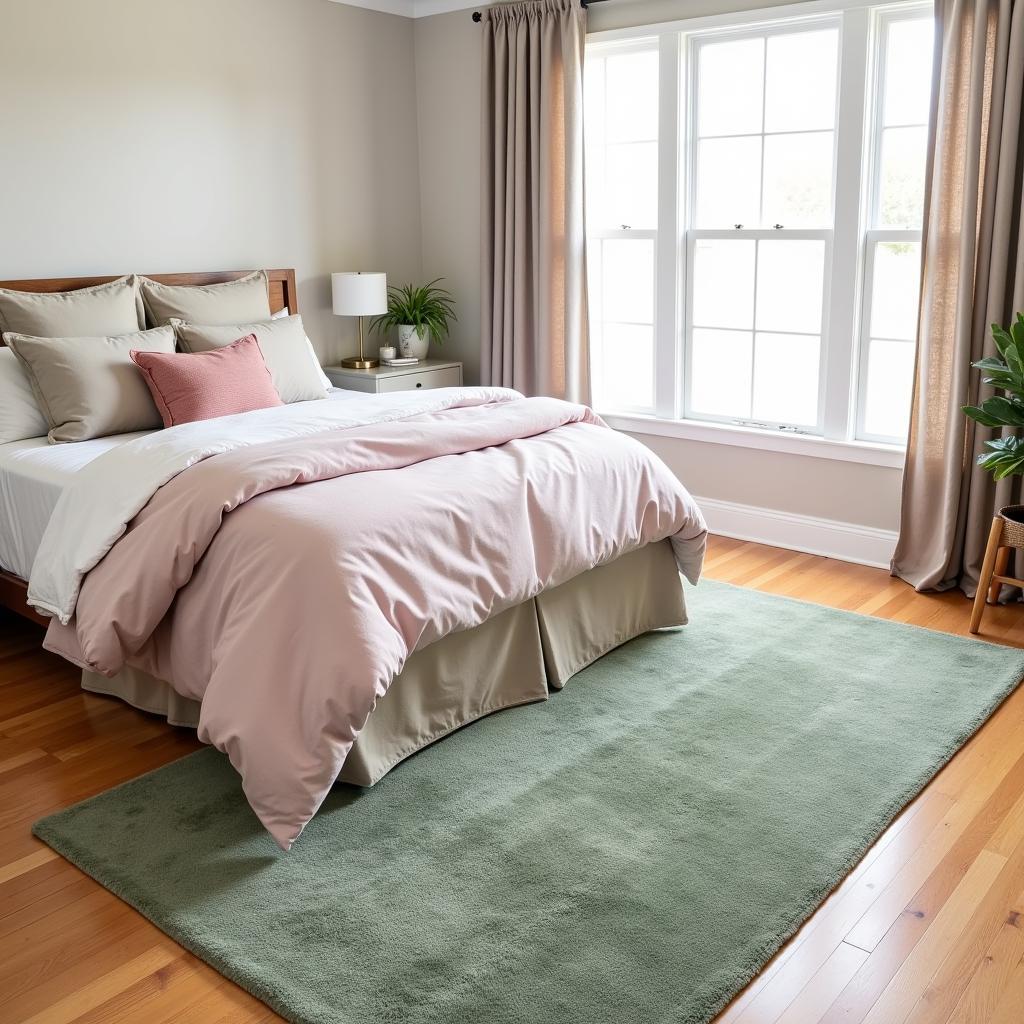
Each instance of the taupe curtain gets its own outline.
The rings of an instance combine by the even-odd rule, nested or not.
[[[995,483],[975,462],[993,431],[976,426],[960,412],[960,406],[978,401],[980,380],[970,363],[995,352],[989,324],[1007,324],[1015,310],[1024,310],[1024,231],[1021,214],[1024,183],[1024,121],[1021,114],[1024,85],[1024,0],[936,0],[936,63],[925,214],[923,284],[915,387],[904,481],[900,536],[892,571],[919,589],[962,587],[969,595],[975,591],[992,515],[998,507],[1022,500],[1019,478]]]
[[[584,220],[582,82],[585,13],[577,0],[535,0],[491,7],[483,12],[482,297],[481,382],[512,387],[531,395],[548,395],[586,403],[590,402]]]

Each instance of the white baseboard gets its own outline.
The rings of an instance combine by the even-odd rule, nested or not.
[[[850,523],[694,496],[713,534],[795,550],[875,567],[888,569],[898,536],[897,532]]]

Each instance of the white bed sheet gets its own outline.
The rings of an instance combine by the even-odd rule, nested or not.
[[[87,441],[50,445],[45,436],[0,445],[0,568],[27,580],[44,532],[61,492],[75,473],[102,454],[147,432],[116,435]],[[335,400],[362,397],[361,393],[333,388],[328,397]]]
[[[50,445],[45,437],[29,439],[0,445],[0,568],[27,580],[43,534],[61,492],[76,472],[105,452],[143,434],[131,433],[80,442]]]

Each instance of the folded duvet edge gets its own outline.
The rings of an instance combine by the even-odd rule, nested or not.
[[[511,389],[495,387],[465,387],[372,397],[373,404],[355,410],[356,401],[300,403],[194,423],[154,432],[104,454],[81,470],[60,496],[46,529],[29,578],[28,604],[67,625],[74,614],[82,580],[102,559],[158,489],[196,462],[237,448],[291,437],[304,438],[323,431],[372,425],[465,405],[521,400],[525,396]],[[139,471],[140,452],[145,453],[143,471]]]

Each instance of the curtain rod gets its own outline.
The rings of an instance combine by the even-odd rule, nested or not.
[[[604,0],[581,0],[581,6],[585,9],[592,3],[604,2]],[[482,20],[482,15],[480,11],[473,11],[472,18],[473,22],[478,23]]]

